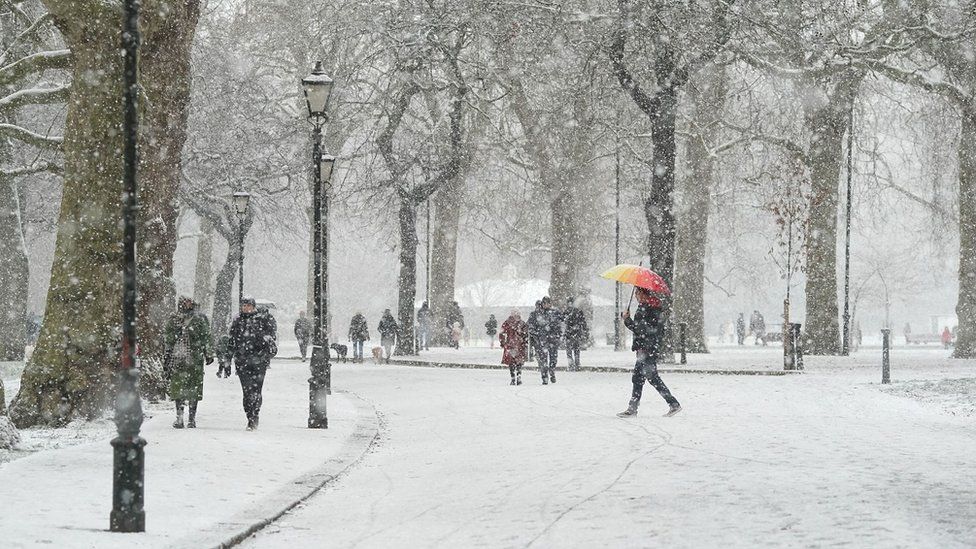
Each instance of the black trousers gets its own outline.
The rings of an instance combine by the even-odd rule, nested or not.
[[[242,370],[238,369],[238,376],[242,387],[243,397],[242,401],[245,414],[249,421],[254,421],[258,419],[263,399],[262,395],[263,385],[266,373],[265,369],[248,369]]]
[[[556,365],[558,360],[558,342],[550,344],[544,343],[536,347],[535,352],[541,375],[543,379],[554,378]]]
[[[309,338],[299,338],[298,341],[300,352],[302,359],[305,359],[307,355],[307,349]]]
[[[581,346],[580,341],[567,338],[566,341],[566,348],[568,360],[568,369],[573,370],[577,370],[580,366],[580,348]]]
[[[633,389],[631,401],[631,407],[636,409],[639,406],[642,395],[644,383],[646,381],[657,390],[662,397],[669,405],[673,407],[679,404],[677,400],[671,393],[660,377],[657,370],[656,358],[655,354],[644,351],[638,351],[636,362],[632,377]]]

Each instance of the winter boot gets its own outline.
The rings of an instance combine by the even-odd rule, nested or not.
[[[184,406],[182,401],[176,401],[176,420],[173,424],[173,427],[177,429],[184,429],[184,423],[183,416]]]
[[[682,407],[677,403],[671,405],[669,410],[665,415],[664,413],[664,417],[671,417],[673,416],[682,410]]]
[[[556,383],[556,378],[554,372],[550,374],[550,382],[554,384]]]
[[[639,402],[632,399],[629,403],[628,408],[624,411],[617,414],[617,417],[626,418],[634,417],[637,415]]]
[[[516,378],[516,385],[520,385],[522,384],[521,375],[522,374],[518,374]]]
[[[197,401],[190,401],[188,408],[188,417],[187,428],[196,428],[196,424],[195,419],[197,408]]]
[[[516,386],[516,379],[514,376],[511,378],[510,385],[514,386],[515,384]]]

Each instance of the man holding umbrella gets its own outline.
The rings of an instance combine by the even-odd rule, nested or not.
[[[671,393],[657,372],[657,357],[664,332],[664,328],[661,315],[663,307],[662,299],[653,294],[665,296],[671,292],[663,278],[649,269],[640,266],[626,265],[619,265],[602,274],[603,277],[635,285],[635,294],[639,305],[636,313],[632,319],[629,309],[622,314],[626,327],[633,332],[633,341],[632,350],[638,354],[632,377],[632,395],[627,409],[617,414],[621,418],[636,417],[642,394],[645,380],[654,387],[669,405],[669,410],[665,417],[673,416],[681,410],[679,402]]]

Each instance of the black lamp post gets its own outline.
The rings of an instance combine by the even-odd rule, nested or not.
[[[125,0],[122,32],[124,101],[123,122],[124,147],[123,152],[123,277],[121,366],[117,374],[117,393],[115,401],[115,420],[118,435],[111,443],[113,447],[113,506],[110,516],[110,530],[114,532],[145,532],[144,492],[145,440],[140,436],[143,414],[138,390],[139,370],[136,362],[137,346],[136,319],[137,284],[136,243],[138,137],[138,58],[140,38],[138,27],[139,0]]]
[[[238,234],[239,258],[238,262],[239,274],[239,287],[238,306],[239,308],[244,297],[244,237],[245,233],[244,229],[244,225],[250,198],[250,194],[246,192],[240,191],[234,193],[232,198],[235,211],[237,215],[238,223]]]
[[[845,239],[844,295],[842,346],[841,355],[849,356],[850,346],[850,259],[851,237],[852,189],[852,180],[853,166],[852,157],[854,141],[854,102],[852,99],[849,115],[849,123],[847,145],[847,169],[846,192]]]
[[[328,120],[327,107],[335,83],[323,70],[322,63],[318,60],[311,74],[301,80],[308,109],[308,119],[313,127],[313,273],[314,283],[313,298],[314,302],[313,319],[313,347],[310,363],[308,428],[328,428],[327,395],[331,393],[331,372],[326,321],[328,316],[328,193],[335,156],[324,154],[322,146],[322,127]]]

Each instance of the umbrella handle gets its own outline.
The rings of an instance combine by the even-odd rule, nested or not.
[[[632,286],[632,291],[628,305],[626,311],[629,313],[635,294],[636,290],[636,286]],[[643,259],[641,259],[638,266],[642,267],[643,263]]]

